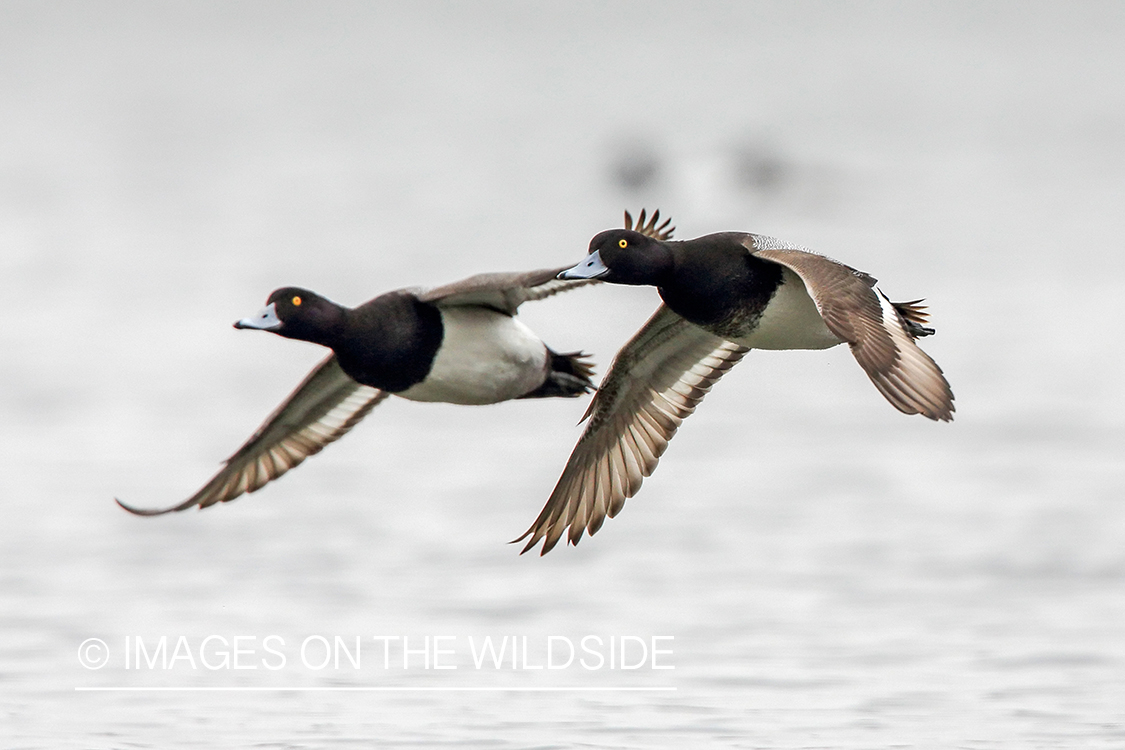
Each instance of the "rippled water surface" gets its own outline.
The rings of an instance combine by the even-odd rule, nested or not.
[[[1120,748],[1125,745],[1125,416],[1119,336],[1125,200],[1125,13],[1117,3],[827,6],[808,4],[92,4],[10,3],[0,6],[0,273],[5,297],[0,317],[0,534],[0,744],[11,748],[372,747]],[[585,399],[459,407],[388,400],[349,436],[266,490],[221,507],[153,519],[129,517],[112,502],[169,506],[197,489],[322,355],[314,346],[229,327],[283,284],[302,284],[351,305],[394,287],[441,284],[481,271],[551,267],[579,260],[591,235],[645,205],[673,215],[681,238],[729,228],[783,236],[873,273],[893,299],[927,298],[938,335],[923,342],[953,382],[959,412],[950,426],[897,414],[872,388],[847,352],[751,352],[683,426],[657,472],[597,536],[539,559],[507,544],[535,518],[576,439]],[[520,316],[556,349],[593,351],[600,371],[657,304],[651,288],[583,289],[524,307]]]

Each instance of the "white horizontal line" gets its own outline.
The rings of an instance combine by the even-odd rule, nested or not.
[[[307,692],[660,692],[677,691],[675,686],[649,686],[600,687],[596,686],[522,687],[428,686],[274,686],[266,687],[232,686],[76,686],[74,691],[85,692],[288,692],[292,691]]]

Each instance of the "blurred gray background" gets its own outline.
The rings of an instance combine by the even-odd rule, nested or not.
[[[0,7],[0,513],[0,705],[7,747],[823,747],[1118,748],[1125,744],[1125,417],[1119,337],[1125,247],[1125,7],[1119,3],[713,3],[1,2]],[[586,399],[464,407],[387,401],[347,437],[264,491],[221,507],[151,520],[128,516],[112,500],[165,507],[195,492],[323,354],[316,346],[230,328],[280,285],[299,284],[351,305],[396,287],[441,285],[479,271],[530,269],[578,262],[591,236],[643,207],[663,210],[685,238],[722,230],[754,231],[801,243],[874,274],[892,299],[927,298],[938,334],[922,342],[953,382],[959,412],[951,426],[899,415],[874,390],[847,352],[755,352],[726,377],[681,430],[654,477],[597,536],[539,559],[508,545],[537,515],[577,437]],[[671,672],[380,669],[124,670],[124,638],[268,636],[296,644],[309,635],[510,636],[674,636]],[[523,307],[522,318],[556,349],[593,351],[600,371],[658,303],[652,288],[585,289]],[[113,656],[106,669],[84,670],[75,655],[89,637],[103,638]],[[258,692],[283,687],[389,687],[385,692]],[[194,687],[195,692],[84,692],[75,687]],[[676,691],[608,692],[607,687],[674,687]]]

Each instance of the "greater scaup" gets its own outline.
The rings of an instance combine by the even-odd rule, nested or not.
[[[543,540],[542,555],[551,550],[569,528],[568,541],[576,545],[584,532],[595,533],[607,517],[614,517],[652,471],[683,419],[690,415],[713,384],[751,349],[824,349],[846,342],[878,390],[900,411],[943,421],[953,420],[953,392],[937,364],[914,343],[914,338],[932,334],[921,302],[893,303],[875,287],[875,278],[834,260],[766,236],[731,231],[685,241],[669,241],[627,230],[608,230],[593,237],[586,260],[560,274],[560,279],[596,279],[612,283],[656,286],[664,303],[616,356],[585,416],[590,419],[544,509],[518,542],[530,536],[523,553]]]

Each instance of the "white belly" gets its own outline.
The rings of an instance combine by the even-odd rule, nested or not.
[[[749,335],[734,340],[738,343],[754,349],[826,349],[843,342],[828,329],[800,277],[788,268],[783,268],[783,282],[774,295],[755,328]]]
[[[396,395],[410,400],[467,404],[490,404],[521,396],[541,385],[546,376],[547,352],[545,345],[530,329],[515,318],[489,310],[475,307],[450,307],[441,309],[444,332],[442,343],[430,372],[424,381]]]

